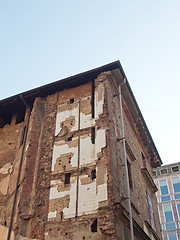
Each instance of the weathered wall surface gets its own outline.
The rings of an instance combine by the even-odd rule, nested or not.
[[[142,229],[146,230],[144,226],[146,221],[151,225],[150,215],[148,202],[147,197],[147,191],[151,197],[153,204],[154,213],[156,222],[156,231],[160,237],[160,228],[158,214],[157,209],[157,205],[154,187],[148,178],[142,174],[142,169],[149,173],[152,180],[152,167],[150,161],[150,157],[144,146],[144,144],[141,140],[138,132],[135,126],[135,123],[132,117],[124,99],[123,99],[123,111],[124,125],[126,144],[126,149],[128,164],[128,170],[130,181],[129,180],[132,206],[132,211],[133,217],[138,224]],[[118,92],[117,88],[115,86],[111,76],[107,82],[106,80],[106,88],[108,108],[109,115],[110,121],[110,144],[111,160],[112,182],[114,201],[120,203],[124,208],[128,210],[127,199],[127,191],[125,179],[125,172],[122,140],[116,140],[122,138],[121,119]],[[124,239],[122,238],[129,235],[124,233],[127,226],[122,224],[117,225],[116,231],[119,232],[119,239]]]
[[[0,224],[7,225],[8,227],[9,223],[12,209],[12,205],[14,197],[14,193],[16,186],[17,178],[19,167],[19,161],[21,153],[20,141],[21,141],[24,124],[25,123],[16,124],[12,122],[12,124],[4,126],[5,127],[0,129]]]
[[[105,211],[100,209],[108,208],[108,190],[107,186],[108,180],[108,161],[107,138],[108,122],[104,110],[105,96],[104,85],[100,76],[95,82],[95,86],[91,83],[72,89],[67,89],[59,93],[57,110],[55,136],[53,148],[52,167],[51,165],[52,174],[50,186],[48,222],[46,225],[45,239],[77,239],[113,239],[114,230],[112,226],[109,222],[102,221],[102,218],[112,218],[113,214],[110,209]],[[106,232],[109,234],[104,234]]]
[[[116,140],[122,136],[120,120],[119,99],[113,95],[118,93],[108,72],[100,75],[92,82],[73,88],[66,89],[43,98],[35,98],[31,113],[22,165],[20,181],[19,180],[12,226],[15,236],[48,240],[63,239],[79,240],[94,239],[129,239],[128,221],[123,214],[127,215],[126,187],[122,146],[122,142]],[[148,232],[145,221],[150,222],[148,204],[146,196],[146,189],[152,198],[154,210],[156,206],[154,187],[142,171],[151,173],[151,166],[148,153],[140,139],[137,130],[125,101],[123,101],[126,143],[129,166],[133,217],[140,228]],[[22,149],[21,143],[23,130],[27,120],[23,123],[7,125],[0,130],[0,224],[9,227],[10,220]],[[157,221],[157,233],[160,229]],[[136,239],[143,239],[136,234]],[[155,211],[155,216],[157,220],[157,212]]]

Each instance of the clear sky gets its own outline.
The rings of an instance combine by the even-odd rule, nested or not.
[[[0,77],[1,81],[0,90],[0,100],[5,98],[66,77],[98,67],[116,60],[120,60],[134,94],[151,134],[162,160],[166,164],[180,161],[179,149],[180,145],[180,65],[180,0],[105,0],[77,1],[69,0],[65,1],[59,0],[10,0],[6,1],[0,0]]]

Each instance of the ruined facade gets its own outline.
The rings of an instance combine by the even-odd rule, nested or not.
[[[121,117],[120,111],[118,86],[124,81],[125,75],[119,62],[114,62],[103,67],[56,82],[0,101],[0,227],[0,234],[6,239],[32,239],[59,240],[70,239],[74,240],[113,239],[130,240],[129,217],[127,199],[127,187],[125,179],[125,171],[123,155]],[[161,161],[157,151],[132,92],[127,80],[122,86],[122,101],[125,137],[132,211],[135,240],[146,239],[160,239],[160,227],[155,193],[157,189],[152,178],[152,168],[161,165]]]

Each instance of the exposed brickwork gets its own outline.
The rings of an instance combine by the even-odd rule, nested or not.
[[[20,139],[21,137],[24,124],[22,123],[17,125],[13,124],[4,126],[4,128],[0,129],[0,223],[9,226],[10,219],[12,208],[8,207],[11,206],[14,199],[14,193],[16,186],[17,177],[19,168],[19,160],[21,152],[21,150],[19,147]]]
[[[110,71],[101,74],[96,78],[82,85],[65,89],[44,97],[35,98],[31,113],[27,137],[25,143],[25,152],[23,158],[20,181],[16,198],[16,209],[13,216],[13,228],[15,235],[31,238],[50,240],[57,239],[61,240],[68,239],[76,240],[95,239],[129,239],[129,227],[127,197],[122,141],[118,139],[122,138],[121,120],[118,94],[116,83]],[[151,225],[146,190],[151,197],[154,209],[157,233],[160,234],[160,229],[157,212],[154,186],[151,181],[152,168],[151,158],[137,128],[136,123],[126,99],[123,97],[123,112],[124,116],[127,157],[130,169],[132,206],[136,240],[145,239],[147,232],[152,230],[145,229],[145,220]],[[0,184],[4,186],[0,193],[0,223],[9,225],[14,198],[13,194],[17,183],[17,178],[22,150],[22,145],[19,149],[22,138],[22,133],[27,121],[17,125],[13,117],[11,125],[0,129]],[[142,174],[142,168],[147,174]]]

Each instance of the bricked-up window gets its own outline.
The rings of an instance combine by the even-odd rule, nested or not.
[[[70,181],[71,173],[65,173],[65,182],[63,183],[67,184],[70,184]]]
[[[91,172],[91,178],[92,180],[96,179],[96,169],[93,169]]]
[[[91,130],[91,140],[92,144],[95,144],[95,127],[92,127]]]
[[[127,159],[128,174],[129,180],[129,185],[132,190],[133,190],[133,186],[132,177],[131,164]]]
[[[91,225],[91,232],[97,232],[97,219],[98,218],[94,219]]]
[[[149,208],[150,220],[151,225],[154,230],[155,232],[156,230],[155,220],[153,206],[151,197],[149,193],[147,191],[147,196],[148,204]]]

